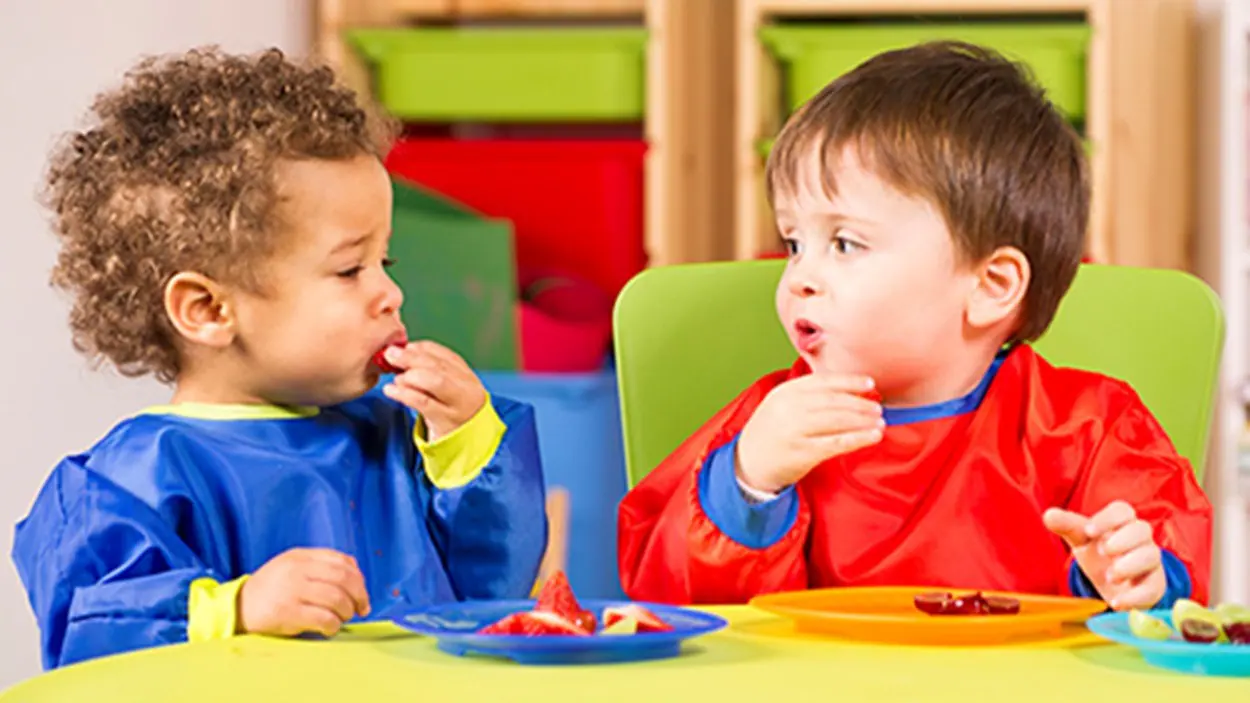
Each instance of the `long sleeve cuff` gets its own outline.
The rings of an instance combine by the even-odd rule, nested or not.
[[[240,589],[249,576],[244,576],[221,584],[210,578],[199,578],[191,583],[188,601],[188,625],[187,629],[188,641],[197,642],[229,638],[237,632],[237,605]]]
[[[425,441],[426,430],[423,422],[418,418],[413,435],[414,442],[423,460],[424,470],[430,481],[439,489],[449,489],[463,486],[474,480],[495,456],[505,433],[506,428],[488,396],[481,409],[470,419],[450,433],[432,442]]]
[[[1187,569],[1180,559],[1167,550],[1162,550],[1162,562],[1167,584],[1164,596],[1153,607],[1157,609],[1168,609],[1178,600],[1192,596],[1192,582]],[[1070,565],[1068,584],[1073,596],[1085,598],[1102,599],[1101,595],[1088,577],[1074,560]]]
[[[732,441],[711,452],[699,475],[698,496],[703,511],[717,528],[729,538],[748,548],[764,549],[778,542],[795,524],[798,514],[798,499],[794,487],[788,487],[774,497],[761,502],[746,496],[740,486],[735,472],[737,440],[736,436]]]

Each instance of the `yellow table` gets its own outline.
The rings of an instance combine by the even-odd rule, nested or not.
[[[1087,633],[1057,645],[986,648],[935,648],[864,644],[793,634],[788,622],[745,606],[709,609],[730,619],[728,630],[690,642],[680,658],[643,663],[552,668],[522,666],[503,661],[457,658],[437,651],[433,641],[382,623],[353,628],[328,641],[285,640],[248,636],[210,643],[165,647],[71,666],[24,682],[0,695],[0,703],[20,701],[94,703],[158,701],[324,701],[374,703],[397,701],[627,701],[631,703],[752,701],[771,703],[874,701],[1044,701],[1052,703],[1091,701],[1102,703],[1250,701],[1250,679],[1196,677],[1171,673],[1146,666],[1132,649],[1104,643]]]

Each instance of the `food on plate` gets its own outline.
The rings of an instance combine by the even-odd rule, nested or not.
[[[538,611],[529,611],[511,614],[494,623],[479,630],[479,634],[512,635],[560,635],[583,636],[590,634],[578,626],[553,613]]]
[[[636,632],[653,632],[672,631],[673,627],[642,606],[635,604],[629,604],[623,606],[605,608],[603,615],[605,627],[610,627],[622,621],[634,621]]]
[[[1136,636],[1149,640],[1162,641],[1172,638],[1174,633],[1171,627],[1165,622],[1140,610],[1130,610],[1128,617],[1130,631]]]
[[[1005,615],[1019,613],[1021,604],[1017,599],[1001,596],[986,596],[978,591],[970,593],[955,595],[948,592],[934,592],[918,594],[914,598],[914,604],[917,609],[931,615]]]
[[[1250,645],[1250,609],[1238,604],[1226,603],[1209,609],[1192,600],[1182,599],[1176,602],[1171,611],[1171,624],[1138,609],[1129,612],[1128,621],[1130,630],[1135,636],[1158,641],[1181,639],[1188,642],[1204,644],[1219,644]]]
[[[1220,640],[1223,636],[1222,628],[1202,620],[1190,619],[1182,622],[1180,626],[1181,635],[1187,642],[1212,643]]]
[[[535,611],[551,613],[568,620],[587,634],[594,633],[598,624],[594,614],[582,608],[575,596],[564,572],[558,570],[545,582],[537,600]]]
[[[564,573],[557,571],[545,582],[533,610],[510,614],[478,630],[478,634],[538,636],[553,635],[578,636],[607,635],[630,635],[674,630],[672,626],[643,606],[633,603],[604,608],[600,619],[578,602]]]

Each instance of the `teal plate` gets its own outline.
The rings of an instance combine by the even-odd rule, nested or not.
[[[1090,631],[1106,639],[1133,647],[1139,651],[1146,662],[1154,666],[1188,674],[1215,676],[1250,677],[1250,644],[1208,644],[1185,642],[1178,634],[1168,640],[1151,640],[1134,635],[1129,628],[1127,612],[1101,614],[1088,620],[1086,624]],[[1171,612],[1167,610],[1155,610],[1148,613],[1167,623],[1172,624]]]

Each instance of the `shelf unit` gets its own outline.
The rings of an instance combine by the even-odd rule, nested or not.
[[[734,143],[734,253],[737,258],[751,258],[777,250],[776,238],[764,196],[760,140],[775,135],[786,117],[780,110],[781,70],[758,40],[758,28],[772,21],[799,18],[875,15],[974,18],[979,15],[1083,15],[1093,29],[1087,64],[1088,113],[1084,131],[1095,147],[1091,159],[1093,187],[1089,254],[1098,262],[1190,269],[1192,164],[1190,98],[1192,8],[1189,0],[738,0],[736,27],[738,93],[736,97]]]
[[[606,23],[641,22],[648,30],[644,137],[648,143],[645,170],[645,243],[652,266],[722,258],[729,250],[722,240],[731,227],[731,212],[717,201],[730,191],[729,121],[726,117],[732,105],[733,76],[723,68],[732,49],[732,1],[722,0],[317,0],[315,38],[317,53],[340,73],[348,84],[364,94],[370,94],[369,70],[344,40],[344,30],[354,27],[460,23]]]
[[[1227,323],[1221,385],[1219,390],[1207,491],[1212,497],[1217,516],[1215,549],[1217,566],[1213,588],[1218,599],[1250,603],[1250,473],[1239,469],[1247,432],[1247,393],[1250,383],[1250,214],[1246,205],[1250,184],[1247,157],[1250,141],[1247,101],[1250,97],[1250,0],[1201,0],[1197,4],[1202,19],[1201,74],[1203,81],[1198,112],[1203,118],[1199,135],[1199,204],[1198,272],[1216,289],[1223,302]]]

